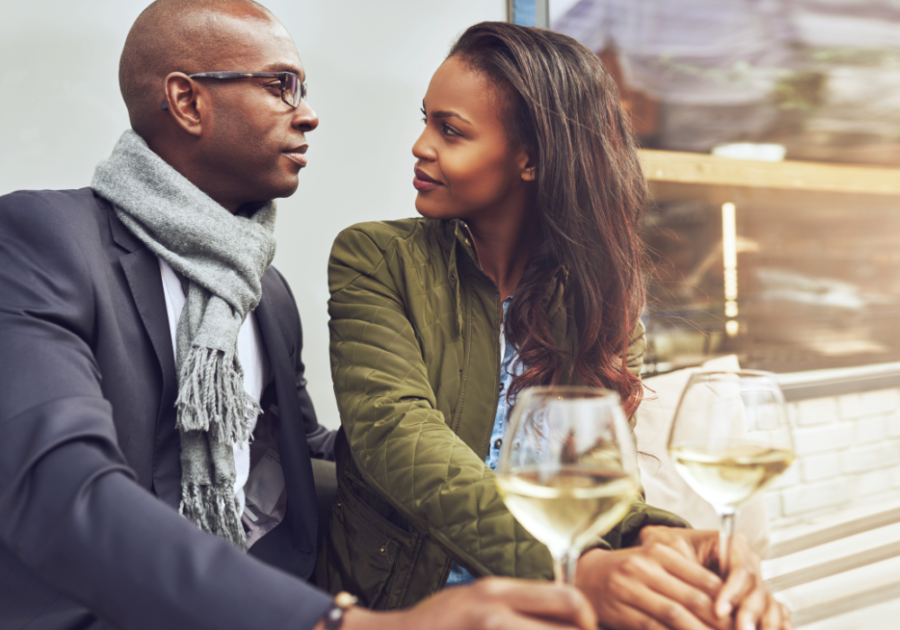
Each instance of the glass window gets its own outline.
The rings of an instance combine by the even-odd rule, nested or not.
[[[577,38],[599,54],[617,82],[643,148],[642,157],[654,200],[645,222],[650,263],[646,320],[652,346],[647,368],[660,372],[698,364],[715,355],[738,353],[742,366],[784,372],[900,361],[900,131],[900,11],[884,2],[796,0],[770,2],[582,0],[551,5],[554,28]]]

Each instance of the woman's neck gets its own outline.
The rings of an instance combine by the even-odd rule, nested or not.
[[[482,269],[497,285],[501,302],[514,293],[522,276],[533,249],[534,233],[534,221],[530,219],[530,214],[523,210],[521,213],[487,216],[467,221],[473,237]]]

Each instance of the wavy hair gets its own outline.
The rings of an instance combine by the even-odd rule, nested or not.
[[[642,271],[643,250],[639,232],[647,197],[646,183],[635,151],[636,145],[614,81],[595,54],[572,38],[552,31],[497,22],[483,22],[467,29],[448,53],[487,77],[505,99],[505,119],[511,140],[528,146],[537,165],[536,191],[537,243],[508,311],[507,330],[525,368],[510,387],[510,396],[529,386],[574,382],[616,390],[629,417],[637,408],[641,398],[640,380],[626,368],[629,339],[645,304]],[[575,356],[567,356],[552,333],[546,292],[555,275],[562,277],[579,339]]]

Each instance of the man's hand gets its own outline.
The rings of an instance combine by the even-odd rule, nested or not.
[[[728,576],[715,598],[715,610],[720,618],[734,618],[736,630],[786,630],[792,628],[789,610],[774,599],[761,576],[759,558],[751,551],[746,537],[741,534],[735,534],[732,541]],[[718,532],[676,529],[665,527],[647,527],[641,530],[641,544],[660,544],[672,547],[687,557],[693,556],[703,566],[717,571],[719,563],[719,537]]]
[[[592,602],[602,627],[619,630],[710,630],[731,630],[731,618],[718,618],[715,612],[714,602],[723,585],[719,577],[699,564],[689,541],[674,539],[664,541],[649,540],[640,546],[615,551],[593,550],[586,553],[578,560],[576,583]]]
[[[342,630],[366,630],[378,628],[388,630],[458,630],[462,629],[485,630],[560,630],[564,629],[597,630],[597,619],[587,599],[576,588],[507,578],[485,578],[469,586],[454,587],[440,591],[409,610],[387,613],[378,613],[355,607],[346,613]]]

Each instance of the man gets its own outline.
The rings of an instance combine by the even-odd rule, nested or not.
[[[305,582],[315,565],[317,530],[311,457],[330,458],[333,435],[319,426],[305,388],[300,321],[288,285],[270,265],[274,251],[272,199],[292,195],[305,162],[306,136],[319,122],[305,100],[304,71],[290,36],[269,12],[249,0],[158,0],[138,18],[128,37],[120,64],[120,84],[133,129],[125,133],[109,159],[98,166],[92,187],[74,191],[23,191],[0,198],[0,628],[83,629],[417,628],[507,628],[592,627],[596,620],[586,600],[574,589],[497,579],[445,592],[406,612],[375,614],[330,597]]]

